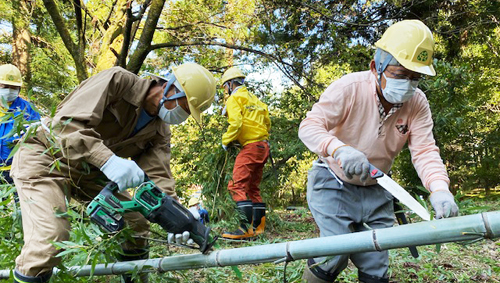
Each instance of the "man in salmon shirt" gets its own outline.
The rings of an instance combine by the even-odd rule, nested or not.
[[[449,179],[432,133],[433,123],[426,95],[416,87],[423,75],[436,75],[432,63],[435,43],[431,32],[425,24],[417,20],[405,20],[390,26],[376,44],[377,49],[368,71],[349,74],[334,82],[328,87],[300,125],[299,137],[308,148],[319,155],[308,175],[307,200],[322,237],[363,231],[390,227],[394,224],[393,196],[369,177],[369,162],[387,174],[395,158],[407,142],[411,153],[413,164],[425,187],[431,192],[430,201],[435,210],[437,219],[458,215],[458,208],[449,189]],[[387,273],[389,262],[387,250],[309,259],[302,278],[309,283],[334,282],[342,270],[346,268],[349,258],[358,269],[359,282],[370,283],[389,282]]]
[[[223,233],[222,237],[239,240],[258,236],[264,232],[265,224],[265,211],[266,207],[261,196],[259,187],[262,177],[263,169],[269,155],[269,145],[267,141],[271,124],[267,105],[259,100],[256,96],[249,92],[244,84],[245,76],[238,67],[231,67],[223,75],[221,81],[226,93],[231,94],[226,102],[225,110],[228,117],[229,126],[222,138],[222,146],[226,151],[229,144],[236,141],[241,144],[242,148],[235,160],[232,179],[228,185],[228,189],[237,205],[237,210],[242,216],[239,227],[236,231]]]

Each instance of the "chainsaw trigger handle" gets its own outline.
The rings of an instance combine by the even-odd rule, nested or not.
[[[118,189],[118,184],[112,181],[111,181],[107,183],[105,187],[104,187],[102,191],[108,191],[113,192]]]

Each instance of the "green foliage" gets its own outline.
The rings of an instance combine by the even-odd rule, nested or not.
[[[272,158],[265,167],[261,190],[270,211],[268,215],[268,238],[261,243],[309,238],[317,235],[316,228],[305,210],[283,213],[279,209],[292,205],[304,205],[308,169],[316,156],[307,149],[297,137],[299,124],[328,85],[345,74],[368,69],[373,51],[370,47],[392,21],[408,18],[421,18],[433,31],[437,43],[435,66],[438,76],[426,78],[419,86],[428,96],[435,123],[434,134],[451,179],[451,184],[462,213],[478,213],[499,206],[476,192],[484,190],[487,194],[499,186],[500,164],[499,108],[500,96],[500,28],[494,15],[500,14],[500,2],[485,0],[461,1],[290,1],[286,0],[204,1],[192,0],[166,1],[151,42],[138,42],[146,27],[145,17],[138,18],[130,33],[130,50],[121,50],[126,30],[126,4],[130,3],[135,17],[145,1],[80,1],[84,7],[82,30],[78,28],[75,1],[56,1],[70,33],[70,37],[81,49],[69,50],[41,1],[28,1],[32,11],[17,11],[9,0],[0,2],[0,20],[2,24],[14,23],[16,17],[29,15],[29,30],[31,39],[28,64],[32,73],[26,74],[23,92],[48,116],[54,115],[55,107],[82,79],[81,68],[92,74],[104,66],[110,67],[125,56],[128,60],[140,43],[150,45],[140,70],[162,73],[172,65],[195,60],[218,75],[231,65],[240,65],[251,73],[259,73],[255,80],[248,81],[250,89],[270,106],[272,126],[270,139]],[[238,148],[232,147],[227,153],[221,149],[220,140],[227,126],[226,118],[218,115],[223,105],[218,100],[200,128],[191,118],[184,124],[172,127],[172,168],[177,184],[177,194],[187,202],[193,192],[201,190],[205,207],[209,210],[215,232],[236,224],[234,204],[227,190]],[[499,270],[494,257],[480,256],[486,252],[483,246],[461,247],[443,245],[438,256],[434,247],[421,251],[424,259],[412,261],[405,249],[390,253],[395,266],[390,273],[401,282],[497,282]],[[71,218],[72,229],[70,241],[53,244],[64,250],[62,270],[71,265],[91,264],[116,261],[112,255],[122,241],[130,237],[127,231],[114,235],[103,234],[87,219],[79,205],[71,203],[69,211],[59,216]],[[227,268],[172,272],[151,275],[152,282],[237,282],[281,282],[285,267],[266,264],[239,268],[240,272]],[[0,221],[4,229],[0,246],[2,268],[14,268],[14,260],[22,245],[19,205],[13,201],[13,186],[2,185]],[[410,152],[406,147],[393,165],[394,178],[418,195],[426,193],[411,163]],[[0,36],[0,62],[12,62],[12,33],[1,30]],[[287,279],[299,283],[303,262],[292,262],[287,267]],[[152,245],[152,256],[157,257],[186,252],[167,248],[160,242]],[[88,282],[88,278],[75,279],[64,271],[55,282]],[[356,272],[352,268],[345,272],[340,282],[356,282]],[[23,132],[23,121],[16,117],[14,130],[9,135]],[[96,282],[118,282],[117,276],[91,278]],[[153,224],[154,235],[162,240],[164,232]],[[475,265],[469,265],[459,259],[466,253]],[[261,72],[270,68],[275,71],[267,78],[262,77]],[[55,146],[46,150],[53,156],[59,149]],[[280,72],[286,79],[279,80],[275,72]],[[52,170],[57,170],[59,160],[55,160]],[[75,55],[83,56],[84,60],[75,60]],[[233,247],[229,243],[220,248]]]
[[[448,168],[454,191],[463,190],[468,191],[477,187],[492,188],[500,184],[497,178],[491,178],[500,173],[498,143],[500,139],[498,129],[500,117],[496,110],[499,93],[498,87],[491,84],[492,80],[498,82],[499,79],[491,76],[484,78],[484,74],[478,74],[474,72],[469,64],[454,66],[448,62],[436,61],[438,75],[423,82],[421,86],[428,96],[430,102],[435,124],[434,133],[443,158]],[[398,179],[410,186],[415,186],[420,183],[412,167],[409,152],[406,148],[395,163],[394,170]]]
[[[5,228],[2,231],[2,241],[0,241],[0,253],[2,256],[0,262],[1,267],[11,269],[15,266],[15,259],[20,252],[23,241],[22,235],[21,213],[19,204],[14,202],[14,197],[15,187],[7,184],[2,184],[0,192],[0,225]]]
[[[412,258],[407,249],[390,250],[391,267],[389,273],[391,280],[399,282],[461,282],[497,282],[499,271],[496,259],[500,250],[499,244],[491,241],[484,241],[466,245],[442,244],[439,252],[432,246],[418,247],[420,258],[416,259]],[[119,282],[119,276],[73,277],[67,270],[70,266],[91,265],[98,263],[111,263],[116,261],[115,255],[120,249],[120,243],[130,238],[130,230],[125,230],[117,234],[105,234],[89,221],[83,212],[83,207],[75,203],[70,203],[68,212],[58,216],[71,218],[72,228],[70,240],[66,242],[54,243],[57,247],[66,249],[61,255],[63,262],[58,267],[62,270],[58,275],[53,277],[53,282]],[[288,263],[285,275],[284,264],[276,264],[242,265],[237,268],[226,267],[166,272],[162,274],[150,273],[150,282],[272,282],[282,282],[284,277],[290,282],[300,282],[305,261],[300,260]],[[318,237],[318,232],[310,213],[305,207],[290,211],[277,210],[271,213],[270,217],[275,225],[266,230],[266,234],[251,242],[236,243],[219,240],[219,249],[249,246]],[[1,258],[0,269],[10,269],[14,267],[14,260],[22,245],[22,234],[20,222],[19,204],[13,201],[14,188],[8,185],[3,185],[0,206],[0,224],[9,228],[2,231],[3,239],[0,243]],[[165,239],[165,232],[155,223],[152,227],[151,257],[155,258],[173,255],[193,253],[185,249],[167,246],[157,240]],[[357,282],[357,269],[351,265],[340,275],[339,282]],[[466,198],[460,207],[464,213],[469,208],[480,206],[485,201]],[[498,199],[487,199],[490,204],[488,208],[468,212],[473,213],[491,210],[498,206]]]

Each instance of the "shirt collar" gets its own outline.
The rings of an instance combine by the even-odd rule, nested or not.
[[[403,106],[403,103],[395,103],[386,115],[385,110],[380,100],[378,95],[376,95],[377,103],[381,120],[385,120],[383,119],[387,117],[387,118],[393,114]]]

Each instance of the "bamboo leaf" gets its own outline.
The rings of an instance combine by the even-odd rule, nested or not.
[[[238,279],[242,280],[243,278],[242,273],[237,266],[231,266],[231,268],[234,272]]]

